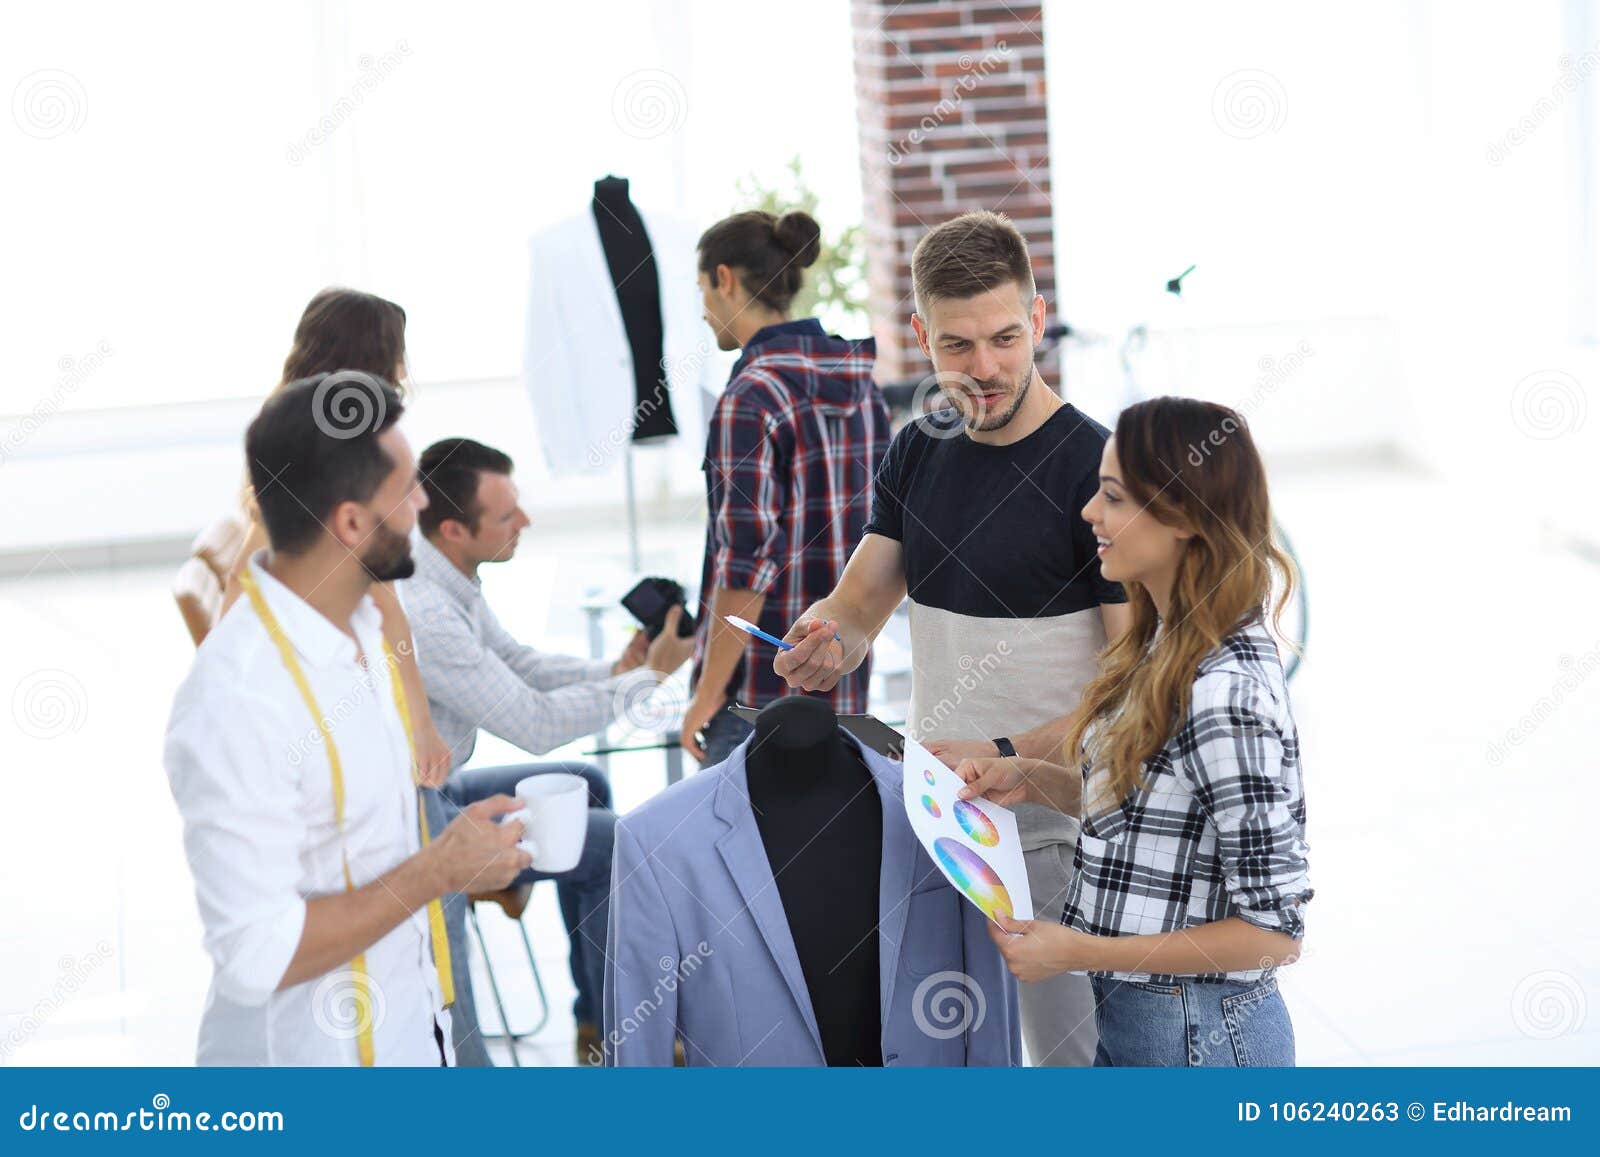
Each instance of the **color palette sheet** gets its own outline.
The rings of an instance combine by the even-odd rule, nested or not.
[[[956,797],[964,782],[918,742],[906,740],[903,762],[903,792],[907,816],[921,844],[952,885],[990,919],[1000,913],[1020,920],[1033,919],[1033,907],[1015,819],[1011,810],[984,800],[962,801]]]

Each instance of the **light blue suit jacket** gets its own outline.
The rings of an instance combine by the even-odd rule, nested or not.
[[[813,1066],[825,1063],[821,1041],[781,900],[749,800],[745,767],[748,739],[724,762],[669,788],[617,822],[604,1005],[606,1063],[625,1066],[672,1065],[674,1038],[681,1038],[689,1065]],[[902,803],[901,766],[850,740],[871,770],[881,798],[883,821],[878,938],[883,1062],[887,1065],[1007,1066],[1021,1063],[1016,987],[986,931],[987,919],[950,886],[916,840]]]

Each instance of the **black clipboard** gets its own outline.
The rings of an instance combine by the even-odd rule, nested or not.
[[[905,736],[894,728],[869,714],[839,714],[837,718],[840,727],[847,731],[866,747],[880,754],[897,761],[903,759]],[[740,718],[753,725],[760,710],[740,705],[733,705],[728,709]]]

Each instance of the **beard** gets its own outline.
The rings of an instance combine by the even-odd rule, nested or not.
[[[969,413],[963,413],[963,419],[967,428],[972,431],[987,432],[1004,428],[1013,418],[1025,400],[1035,376],[1035,367],[1030,358],[1026,374],[1019,386],[1012,387],[1010,383],[997,378],[980,381],[973,379],[978,393],[1006,387],[1013,395],[1009,404],[999,412],[984,412],[975,408]]]
[[[385,525],[380,524],[360,558],[361,565],[373,582],[384,583],[410,578],[415,573],[415,561],[412,555],[409,536],[392,530]]]

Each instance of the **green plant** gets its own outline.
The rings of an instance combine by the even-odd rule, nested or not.
[[[796,155],[786,164],[784,177],[777,184],[767,185],[754,173],[738,180],[736,187],[738,201],[734,211],[758,209],[778,214],[797,208],[815,216],[822,228],[821,251],[817,262],[808,270],[805,284],[793,302],[792,313],[797,317],[816,315],[830,331],[851,335],[864,333],[869,325],[861,224],[857,223],[834,229],[816,213],[819,199],[805,179],[800,158]]]

